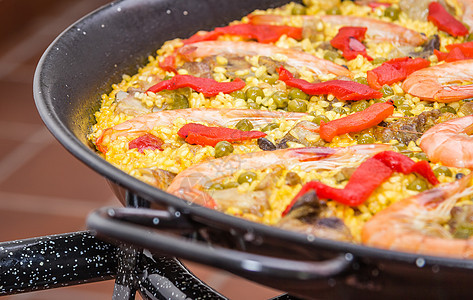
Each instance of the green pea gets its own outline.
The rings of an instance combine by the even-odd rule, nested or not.
[[[351,103],[351,111],[353,112],[357,112],[362,111],[369,107],[369,103],[365,100],[358,100],[360,101],[355,101]]]
[[[470,238],[473,234],[473,224],[467,223],[468,222],[464,222],[457,225],[453,234],[454,237],[460,239],[466,239]]]
[[[399,8],[392,6],[390,6],[385,9],[384,16],[388,17],[389,18],[394,21],[398,19],[399,18],[400,10]]]
[[[254,102],[248,102],[247,105],[249,109],[259,109],[260,107],[261,106]]]
[[[307,110],[307,105],[306,101],[298,99],[294,99],[296,100],[290,100],[288,103],[288,105],[287,110],[291,112],[306,112]]]
[[[396,95],[391,98],[391,99],[396,107],[397,107],[403,104],[405,99],[405,98],[401,96]]]
[[[258,87],[254,86],[249,88],[246,90],[246,98],[249,99],[256,100],[257,97],[261,97],[262,98],[264,97],[264,93],[263,90]]]
[[[368,83],[367,78],[361,76],[354,79],[354,81],[358,83],[368,85]]]
[[[330,121],[329,118],[324,115],[317,115],[319,116],[315,116],[313,120],[312,121],[312,122],[317,124],[320,125],[321,121],[324,121],[326,123]]]
[[[381,64],[387,61],[387,59],[383,57],[378,57],[374,58],[371,62],[373,64]]]
[[[473,33],[470,33],[466,38],[466,42],[468,42],[473,41]]]
[[[405,116],[412,116],[413,114],[411,113],[411,109],[412,109],[409,105],[405,104],[398,106],[397,109],[402,112],[403,112]]]
[[[249,171],[241,173],[237,180],[239,184],[248,183],[250,183],[257,179],[257,174],[253,172]]]
[[[173,109],[182,109],[189,108],[189,103],[187,97],[181,94],[174,94],[172,98],[173,98],[172,110]]]
[[[223,185],[224,189],[234,188],[238,187],[238,183],[234,181],[229,181],[231,182],[228,182]]]
[[[232,97],[241,99],[246,100],[246,93],[242,90],[239,90],[235,91],[230,94]]]
[[[303,5],[299,4],[295,4],[293,8],[292,9],[291,13],[294,15],[302,15],[306,14],[306,9]]]
[[[414,156],[415,157],[419,159],[420,160],[429,161],[429,160],[426,154],[422,152],[417,152],[419,153],[415,153]]]
[[[342,107],[340,107],[336,106],[332,108],[332,112],[333,111],[339,114],[346,114],[346,110]]]
[[[163,78],[163,81],[168,80],[172,78],[173,78],[173,76],[167,75]]]
[[[329,50],[327,51],[326,51],[323,58],[325,59],[333,62],[336,58],[340,58],[342,56],[337,52],[339,51],[335,51]]]
[[[209,189],[216,190],[220,190],[224,189],[223,185],[219,183],[213,183],[209,188]]]
[[[358,144],[371,144],[375,142],[375,138],[370,134],[369,133],[365,133],[360,135],[356,138]]]
[[[451,113],[455,114],[456,112],[456,110],[452,107],[447,105],[442,107],[441,106],[440,111],[443,113]]]
[[[433,172],[437,177],[441,175],[447,176],[448,177],[452,177],[453,174],[449,168],[444,166],[441,166],[434,169]]]
[[[407,150],[407,146],[406,145],[402,143],[399,143],[393,146],[395,149],[396,150],[399,152],[403,152],[403,151]]]
[[[386,84],[382,86],[381,91],[382,92],[384,97],[386,97],[394,95],[394,91],[393,90],[389,85]]]
[[[407,188],[408,190],[417,191],[423,191],[427,189],[428,189],[428,185],[426,181],[424,179],[417,177],[412,182],[408,184]]]
[[[327,10],[326,13],[329,15],[340,15],[341,13],[341,11],[339,7],[337,6],[333,6],[333,7]]]
[[[268,124],[261,129],[262,132],[270,131],[275,129],[280,127],[279,126],[279,125],[275,123],[270,123]]]
[[[278,108],[286,108],[288,104],[289,99],[287,94],[281,91],[278,91],[271,95],[271,97]]]
[[[254,127],[252,123],[247,119],[242,119],[235,125],[236,129],[238,129],[244,131],[249,131],[253,129]]]
[[[271,75],[267,74],[263,76],[262,76],[261,80],[266,83],[270,84],[274,84],[279,79],[279,75],[277,74],[275,74]]]
[[[294,88],[290,90],[288,94],[288,98],[292,100],[295,99],[309,100],[309,95],[297,88]]]
[[[230,154],[234,151],[232,144],[227,141],[219,141],[215,146],[215,157],[217,158],[229,155]]]

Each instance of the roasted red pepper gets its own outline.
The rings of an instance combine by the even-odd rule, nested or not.
[[[372,127],[378,124],[394,112],[394,105],[390,102],[384,102],[382,103],[375,103],[364,110],[326,123],[322,121],[320,125],[320,137],[329,143],[335,136],[352,132],[358,132]]]
[[[468,42],[460,44],[455,44],[447,45],[446,48],[449,52],[442,52],[435,50],[434,49],[434,53],[437,57],[439,61],[443,60],[447,62],[451,62],[459,60],[468,59],[472,59],[473,57],[473,42]]]
[[[319,198],[326,199],[331,199],[340,203],[351,206],[358,206],[365,202],[374,190],[392,175],[393,172],[401,172],[405,174],[409,174],[415,172],[426,178],[431,184],[435,185],[439,183],[428,163],[425,161],[415,162],[409,158],[399,153],[391,151],[385,151],[379,153],[363,162],[355,171],[344,188],[340,189],[334,188],[317,181],[313,181],[306,183],[285,210],[283,216],[288,213],[299,198],[310,190],[315,190]]]
[[[172,55],[166,56],[163,61],[159,62],[159,67],[166,71],[170,72],[177,73],[176,68],[176,57],[173,53]]]
[[[404,80],[406,77],[415,71],[430,66],[430,61],[420,58],[416,58],[414,59],[407,57],[397,58],[390,60],[386,62],[374,69],[367,71],[367,80],[370,86],[375,89],[380,89],[385,84],[391,85],[396,82]]]
[[[347,60],[351,60],[357,57],[358,53],[371,61],[372,59],[366,52],[366,48],[362,42],[364,40],[367,29],[366,27],[352,27],[348,26],[340,28],[337,34],[331,41],[331,45],[335,48],[341,50],[343,55]]]
[[[129,149],[131,149],[136,148],[141,154],[146,149],[152,150],[156,150],[157,149],[161,151],[163,151],[164,150],[160,147],[162,146],[164,142],[159,138],[149,133],[134,139],[133,140],[129,142]]]
[[[227,34],[241,36],[248,39],[254,39],[261,43],[269,43],[278,41],[281,36],[284,35],[298,40],[302,39],[302,28],[282,25],[257,25],[244,23],[222,27],[218,27],[214,30],[206,33],[200,32],[194,35],[190,39],[184,40],[184,44],[189,44],[202,41],[216,40],[219,36]]]
[[[162,81],[154,85],[147,90],[156,93],[163,90],[173,90],[185,87],[189,87],[195,90],[195,91],[203,93],[207,97],[215,96],[221,92],[227,94],[237,90],[241,89],[245,86],[245,82],[239,78],[237,78],[231,82],[218,82],[212,79],[208,78],[202,78],[189,75],[176,75],[170,79]]]
[[[278,68],[279,80],[284,81],[289,86],[298,88],[307,94],[312,95],[321,95],[332,94],[340,100],[361,100],[379,98],[383,97],[381,92],[372,89],[366,85],[352,81],[342,80],[334,80],[317,83],[310,83],[306,80],[294,78],[294,77],[289,71],[282,67]]]
[[[445,9],[440,3],[436,2],[431,2],[428,7],[429,10],[428,15],[428,20],[435,24],[439,29],[455,37],[468,35],[468,30],[461,22],[456,19],[449,13]]]
[[[247,140],[260,138],[266,136],[266,133],[258,131],[244,131],[236,129],[227,128],[223,127],[211,127],[199,124],[194,123],[190,123],[185,125],[178,131],[178,135],[183,138],[185,138],[185,141],[191,144],[195,144],[205,146],[215,146],[218,142],[222,141],[235,142]]]

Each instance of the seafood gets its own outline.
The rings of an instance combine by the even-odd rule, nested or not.
[[[179,53],[188,60],[216,55],[228,54],[246,56],[266,56],[274,58],[278,56],[284,56],[285,62],[289,65],[297,68],[301,68],[305,67],[317,75],[321,75],[327,73],[331,73],[340,76],[353,77],[352,73],[342,66],[336,64],[324,59],[318,58],[310,54],[298,50],[282,48],[272,45],[253,42],[219,41],[206,41],[189,44],[184,46],[179,49]]]
[[[451,210],[459,199],[473,194],[471,183],[473,175],[471,174],[457,181],[443,185],[398,202],[377,214],[365,224],[362,230],[362,242],[367,245],[386,249],[395,250],[431,255],[446,256],[460,258],[473,258],[473,238],[461,239],[455,239],[449,231],[442,226],[450,219]]]
[[[287,120],[298,120],[306,115],[305,113],[295,113],[275,111],[269,111],[242,109],[207,109],[201,108],[199,109],[186,109],[161,111],[149,114],[142,115],[112,127],[105,130],[96,141],[96,144],[99,149],[105,150],[104,144],[109,143],[120,136],[136,136],[148,132],[157,126],[171,126],[176,118],[182,118],[189,121],[198,122],[205,122],[211,125],[224,126],[233,125],[242,119],[247,119],[251,121],[254,126],[260,126],[271,122],[278,118],[284,118]]]
[[[473,26],[473,4],[471,0],[458,0],[458,1],[460,4],[463,12],[462,15],[462,22],[467,25],[470,29],[470,33]]]
[[[453,119],[436,125],[425,132],[419,141],[419,145],[432,162],[439,162],[446,166],[453,167],[460,167],[473,168],[473,136],[468,135],[473,133],[473,115],[460,118]]]
[[[360,145],[343,148],[322,148],[324,147],[294,148],[250,153],[238,155],[232,155],[195,165],[183,171],[177,175],[167,190],[170,193],[195,203],[216,208],[219,208],[220,203],[216,203],[210,194],[204,191],[200,190],[200,186],[205,186],[215,180],[220,180],[231,175],[238,170],[246,170],[265,169],[277,165],[290,169],[297,166],[306,171],[315,169],[332,170],[338,168],[344,168],[350,165],[356,164],[364,159],[377,153],[392,148],[388,145],[382,144],[374,144],[372,145]]]
[[[396,43],[418,46],[427,41],[427,38],[421,34],[415,31],[396,24],[391,23],[366,17],[332,15],[313,16],[306,15],[302,17],[304,22],[310,22],[312,23],[319,20],[324,23],[339,26],[352,26],[367,27],[366,37],[375,41],[388,41]],[[251,23],[256,24],[279,24],[288,22],[292,18],[301,18],[301,16],[290,16],[268,15],[250,15],[249,18]]]
[[[451,85],[455,83],[473,82],[473,60],[461,60],[452,62],[441,64],[416,71],[409,75],[402,84],[402,88],[405,92],[424,100],[441,102],[446,103],[462,100],[473,96],[473,84],[459,85]]]

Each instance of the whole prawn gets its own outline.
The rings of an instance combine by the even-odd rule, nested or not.
[[[283,24],[291,21],[291,19],[302,18],[304,22],[312,22],[320,20],[321,22],[333,25],[367,27],[366,37],[375,41],[388,41],[400,44],[418,46],[424,43],[428,39],[418,32],[399,25],[384,21],[366,17],[331,15],[314,16],[310,15],[296,16],[266,15],[250,15],[249,19],[252,24]]]
[[[244,109],[216,109],[194,108],[184,109],[160,111],[139,116],[114,126],[103,131],[103,132],[96,141],[97,146],[101,152],[106,152],[106,145],[120,136],[137,136],[150,131],[157,126],[171,126],[176,118],[182,118],[188,121],[199,122],[204,122],[210,125],[223,126],[230,126],[235,124],[242,119],[247,119],[251,121],[254,126],[260,126],[271,122],[277,119],[283,118],[286,120],[298,120],[305,116],[305,113],[299,113],[276,111],[271,111]]]
[[[362,242],[366,245],[381,248],[415,253],[425,255],[434,255],[461,258],[473,258],[473,238],[463,239],[456,239],[440,224],[448,221],[451,210],[459,198],[473,194],[473,188],[471,184],[473,173],[457,181],[443,185],[398,202],[378,213],[363,226],[362,233]]]
[[[215,180],[222,179],[231,175],[238,170],[262,170],[276,165],[283,166],[290,169],[296,165],[305,171],[316,169],[331,170],[338,168],[343,168],[351,165],[355,165],[361,161],[379,152],[391,149],[391,145],[381,144],[374,144],[370,145],[359,145],[342,148],[311,147],[305,148],[293,148],[271,151],[266,151],[242,154],[236,154],[195,165],[183,171],[176,176],[166,191],[170,193],[187,200],[206,206],[219,209],[219,205],[212,198],[210,194],[199,189]]]
[[[425,132],[419,140],[419,145],[433,163],[439,162],[446,166],[453,167],[460,167],[473,168],[473,136],[468,135],[473,133],[473,115],[467,116],[450,120],[436,125]]]
[[[402,84],[402,88],[405,92],[424,100],[441,102],[446,103],[462,100],[473,96],[473,84],[459,85],[448,85],[456,83],[469,82],[473,81],[473,60],[463,60],[445,63],[419,70],[409,75]]]
[[[220,41],[206,41],[189,44],[184,46],[179,49],[179,53],[188,60],[216,55],[228,54],[232,54],[244,56],[252,56],[259,55],[273,57],[277,55],[283,55],[287,57],[286,63],[297,68],[301,68],[305,67],[317,75],[321,75],[327,73],[331,73],[340,76],[354,77],[352,73],[344,67],[327,60],[319,58],[307,53],[298,50],[281,48],[270,44],[265,44],[254,42]]]

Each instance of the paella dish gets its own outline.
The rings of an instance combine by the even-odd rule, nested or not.
[[[89,138],[104,159],[129,175],[186,200],[241,218],[317,237],[421,254],[473,258],[473,147],[473,54],[473,2],[466,0],[393,0],[373,1],[305,0],[277,8],[256,11],[223,27],[197,32],[189,38],[178,38],[165,42],[136,74],[126,74],[104,96]]]

